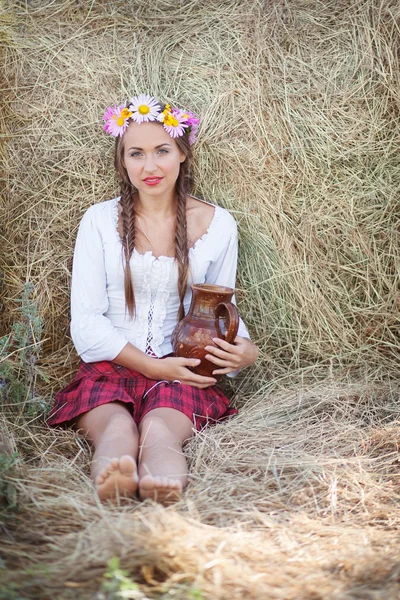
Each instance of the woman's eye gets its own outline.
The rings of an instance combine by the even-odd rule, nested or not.
[[[133,152],[128,156],[132,157],[136,157],[141,155],[142,154],[138,151],[134,152]],[[168,153],[168,150],[166,149],[159,149],[158,152],[161,153]]]

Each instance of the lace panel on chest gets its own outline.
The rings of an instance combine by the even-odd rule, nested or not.
[[[154,296],[152,295],[151,303],[148,314],[148,333],[146,342],[145,353],[151,356],[156,357],[157,357],[152,348],[153,335],[152,334],[152,324],[154,308]]]

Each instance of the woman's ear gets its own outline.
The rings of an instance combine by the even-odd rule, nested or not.
[[[186,156],[184,152],[182,150],[181,152],[180,163],[182,163],[186,160]]]

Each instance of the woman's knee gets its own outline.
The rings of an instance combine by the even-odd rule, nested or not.
[[[193,423],[185,414],[175,409],[169,408],[159,408],[148,412],[143,418],[139,425],[139,432],[143,441],[147,438],[154,440],[167,437],[176,441],[182,442],[193,435]]]
[[[133,418],[125,405],[119,402],[111,402],[92,409],[76,420],[75,429],[86,435],[92,441],[96,443],[99,437],[105,434],[109,435],[116,434],[124,434],[133,431],[136,427]]]
[[[136,426],[132,417],[128,411],[125,413],[121,413],[117,412],[111,415],[108,420],[104,429],[103,434],[121,434],[129,433],[136,430]]]

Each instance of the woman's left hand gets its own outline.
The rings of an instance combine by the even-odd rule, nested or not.
[[[205,349],[208,353],[205,358],[219,367],[219,368],[213,371],[212,375],[217,375],[228,374],[253,364],[258,357],[259,351],[257,347],[250,339],[239,336],[236,336],[233,345],[220,338],[212,338],[217,347],[211,346],[206,346]]]

